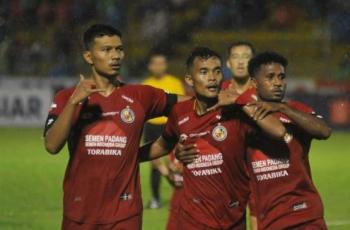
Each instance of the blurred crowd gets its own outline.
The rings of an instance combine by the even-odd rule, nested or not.
[[[201,1],[181,0],[149,0],[133,1],[111,0],[0,0],[0,75],[15,75],[46,76],[55,77],[76,75],[84,65],[81,55],[81,48],[80,35],[87,25],[98,22],[110,24],[120,29],[126,37],[146,42],[151,45],[150,49],[156,47],[170,47],[166,45],[170,43],[173,45],[166,51],[171,55],[176,56],[178,45],[190,42],[191,35],[197,31],[239,30],[248,31],[263,28],[267,30],[294,30],[301,24],[307,22],[322,24],[328,28],[330,38],[325,38],[337,42],[350,42],[350,5],[349,1],[333,0],[276,0],[272,1],[262,0],[205,0]],[[346,51],[344,55],[345,60],[340,62],[341,68],[348,67],[348,55]],[[128,67],[136,66],[131,63]],[[144,53],[145,58],[148,53]]]

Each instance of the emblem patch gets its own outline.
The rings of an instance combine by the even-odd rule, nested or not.
[[[219,124],[212,130],[212,134],[213,138],[217,141],[222,141],[226,139],[227,135],[227,129],[223,126],[220,124]]]
[[[122,120],[126,123],[133,123],[135,119],[135,115],[132,109],[128,108],[130,107],[128,106],[122,110],[120,114]]]

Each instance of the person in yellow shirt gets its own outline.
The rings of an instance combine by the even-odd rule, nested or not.
[[[147,67],[150,74],[143,82],[144,85],[149,85],[158,88],[162,89],[167,92],[172,93],[183,95],[185,94],[185,90],[182,82],[177,78],[167,73],[168,63],[167,57],[164,53],[156,51],[152,51],[148,59],[148,63]],[[156,209],[161,207],[160,191],[160,187],[161,175],[156,166],[152,161],[151,174],[151,192],[152,198],[148,206],[148,207],[152,209]],[[167,120],[167,117],[160,117],[149,120],[145,125],[144,128],[144,142],[154,141],[156,139],[161,135],[163,128]]]

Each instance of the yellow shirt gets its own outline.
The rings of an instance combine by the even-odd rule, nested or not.
[[[144,80],[142,84],[152,86],[156,88],[162,89],[167,92],[170,93],[178,94],[183,95],[185,94],[185,90],[183,85],[181,81],[174,76],[168,74],[162,77],[163,78],[158,79],[152,76],[150,76]],[[167,119],[165,116],[161,116],[163,117],[160,117],[148,120],[150,124],[158,125],[162,125],[166,123]]]

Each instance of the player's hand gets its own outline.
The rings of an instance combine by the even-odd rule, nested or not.
[[[178,188],[182,187],[183,185],[183,177],[180,173],[171,171],[167,177],[166,177],[168,181],[173,187]]]
[[[175,156],[181,163],[185,164],[189,164],[193,162],[198,156],[198,150],[196,144],[184,144],[179,142],[176,146],[175,149]]]
[[[106,90],[102,89],[95,88],[95,84],[92,79],[87,79],[82,75],[80,75],[80,80],[75,89],[73,93],[70,98],[70,103],[74,105],[76,105],[81,102],[85,100],[87,97],[93,93],[98,92],[103,92]]]
[[[280,109],[281,103],[273,102],[268,102],[258,101],[254,101],[256,102],[251,102],[246,105],[246,106],[255,108],[254,109],[254,111],[251,115],[251,117],[255,120],[261,120],[265,118],[268,114],[280,111]]]
[[[218,98],[218,103],[211,107],[207,109],[207,111],[211,111],[216,109],[222,106],[225,106],[234,104],[239,96],[240,95],[232,85],[232,83],[229,88],[221,90],[219,93]]]

